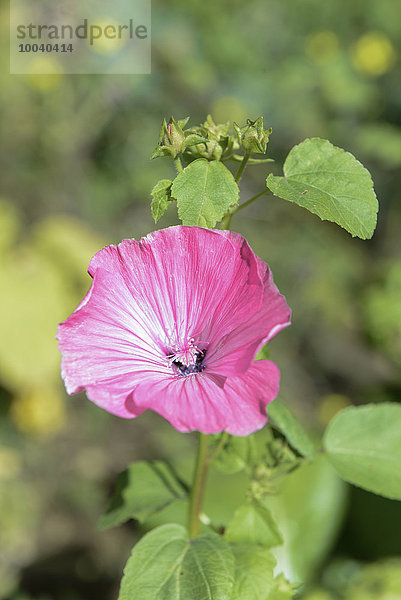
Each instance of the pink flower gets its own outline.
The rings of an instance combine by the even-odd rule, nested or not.
[[[279,387],[279,369],[269,360],[254,361],[257,351],[280,330],[289,325],[290,310],[274,283],[268,266],[256,256],[242,236],[232,232],[195,227],[177,226],[155,232],[140,240],[124,240],[117,246],[105,247],[92,258],[88,272],[93,278],[92,286],[80,305],[66,321],[59,325],[58,334],[62,356],[62,375],[69,394],[85,390],[90,400],[108,411],[121,417],[134,418],[149,408],[161,414],[179,431],[199,430],[205,433],[216,433],[224,430],[234,435],[247,435],[263,427],[267,419],[266,405],[276,397]]]

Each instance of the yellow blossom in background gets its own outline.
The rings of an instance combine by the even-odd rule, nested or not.
[[[318,418],[322,425],[327,426],[337,413],[351,405],[350,399],[343,395],[339,394],[330,394],[325,396],[324,396],[318,408]]]
[[[10,417],[18,428],[25,433],[47,435],[58,431],[64,423],[64,395],[62,391],[60,373],[60,355],[55,337],[57,324],[69,315],[82,295],[90,286],[90,277],[85,273],[91,256],[102,246],[102,241],[78,221],[61,215],[47,218],[36,225],[32,231],[21,236],[22,243],[16,244],[20,223],[18,214],[10,203],[3,201],[0,205],[0,301],[0,338],[3,342],[0,346],[0,384],[10,392],[13,398],[11,406]]]
[[[102,30],[101,36],[93,40],[92,45],[88,38],[88,45],[90,44],[91,49],[98,53],[103,54],[117,53],[127,44],[127,30],[122,30],[119,34],[119,24],[108,17],[103,20],[92,23],[93,26],[98,27]]]
[[[65,408],[64,399],[60,391],[56,388],[35,388],[19,395],[15,398],[12,404],[10,414],[12,420],[20,431],[31,435],[48,436],[57,433],[61,428],[65,421]]]
[[[33,88],[45,92],[55,89],[60,86],[63,73],[62,66],[58,60],[49,56],[37,56],[31,65],[31,70],[32,74],[25,75],[27,83]]]
[[[333,31],[327,30],[322,31],[319,31],[312,34],[307,37],[305,43],[305,53],[309,59],[318,64],[326,64],[339,54],[339,40],[337,36]]]
[[[352,61],[356,69],[361,72],[371,76],[380,76],[391,70],[395,63],[396,59],[396,52],[391,42],[386,35],[378,32],[369,32],[358,39],[352,50]]]

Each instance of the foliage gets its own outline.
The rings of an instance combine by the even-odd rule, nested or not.
[[[119,600],[130,600],[136,597],[144,600],[158,598],[174,598],[179,600],[194,599],[225,600],[231,596],[233,586],[234,558],[227,542],[221,537],[213,533],[202,535],[192,540],[188,539],[185,529],[178,525],[164,525],[147,534],[135,547],[126,565],[119,595]]]
[[[117,483],[117,488],[112,501],[107,511],[98,524],[100,529],[116,526],[130,519],[136,519],[144,522],[177,500],[187,497],[187,491],[164,462],[156,461],[150,463],[140,461],[133,464],[125,471],[120,474]]]
[[[401,460],[401,406],[394,403],[382,403],[382,404],[348,408],[338,414],[328,427],[324,437],[324,445],[328,458],[341,477],[350,482],[369,490],[387,497],[401,500],[401,475],[399,467]]]
[[[344,228],[350,233],[363,239],[371,238],[376,227],[378,204],[373,188],[373,184],[369,172],[350,154],[335,147],[326,140],[315,138],[305,141],[294,148],[288,156],[284,164],[284,177],[276,177],[270,174],[267,179],[267,186],[275,195],[295,203],[318,215],[321,219],[333,221]]]
[[[269,408],[269,414],[274,424],[282,433],[286,438],[290,445],[302,455],[308,458],[312,459],[315,452],[314,445],[307,434],[302,427],[289,408],[276,399],[276,400]]]
[[[172,195],[177,201],[179,217],[184,225],[197,225],[205,227],[214,227],[218,221],[221,221],[224,215],[229,209],[237,204],[239,192],[238,187],[231,173],[222,163],[217,161],[209,162],[205,159],[200,158],[191,163],[177,176],[173,183],[171,190]]]

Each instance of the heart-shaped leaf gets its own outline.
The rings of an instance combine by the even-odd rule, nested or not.
[[[373,187],[373,183],[369,172],[352,154],[332,145],[329,141],[313,137],[304,141],[291,150],[284,164],[284,178],[269,173],[266,183],[274,195],[302,206],[322,219],[332,221],[344,228],[352,235],[365,239],[371,238],[375,229],[377,220],[378,202]]]
[[[190,163],[182,172],[178,174],[172,185],[172,195],[178,202],[178,214],[184,225],[196,225],[206,227],[213,227],[221,220],[228,209],[238,203],[239,189],[230,171],[220,161],[211,161],[201,158]]]
[[[209,533],[190,540],[184,528],[180,525],[168,524],[155,529],[143,537],[134,548],[125,568],[118,600],[228,600],[232,595],[234,576],[234,558],[229,545],[220,535]]]

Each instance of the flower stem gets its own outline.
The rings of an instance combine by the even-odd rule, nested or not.
[[[209,459],[209,464],[211,464],[217,457],[220,452],[224,447],[228,441],[229,435],[225,430],[222,434],[221,438],[214,451],[210,456]]]
[[[220,227],[221,230],[229,230],[233,213],[230,211],[228,211],[224,216],[221,222]]]
[[[189,522],[189,533],[191,539],[197,536],[200,531],[200,517],[207,475],[208,467],[210,462],[208,459],[208,436],[199,432],[198,445],[198,450],[195,467],[190,501]]]
[[[271,190],[265,189],[248,200],[234,209],[231,214],[233,215],[235,214],[255,201],[262,196],[267,193]]]
[[[177,157],[174,159],[174,163],[177,170],[177,173],[180,173],[183,169],[181,161],[179,157]]]
[[[236,174],[235,179],[235,180],[238,184],[240,180],[247,163],[250,157],[250,153],[245,153],[245,154],[241,163]]]
[[[224,216],[221,222],[220,229],[224,230],[228,230],[230,228],[232,216],[241,210],[249,205],[262,196],[267,193],[269,193],[269,189],[265,189],[254,196],[242,204],[228,211]]]

